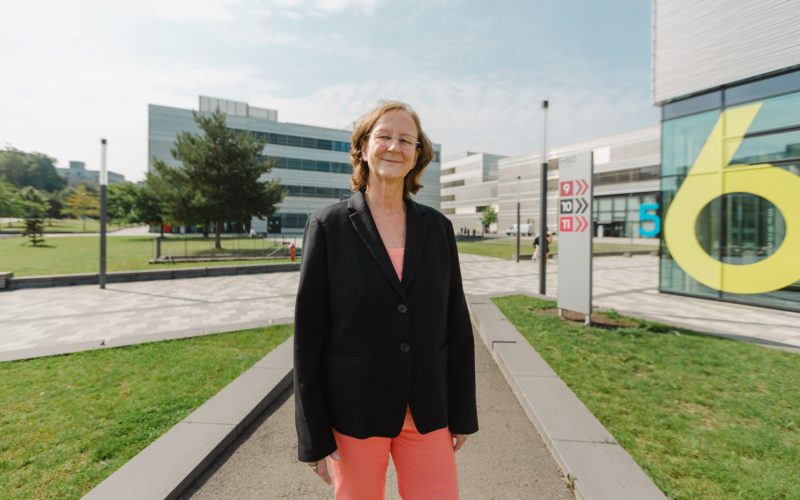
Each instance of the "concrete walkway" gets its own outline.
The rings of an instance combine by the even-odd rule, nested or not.
[[[461,498],[466,499],[573,499],[555,461],[522,409],[494,361],[481,341],[475,338],[478,406],[480,431],[469,438],[467,444],[457,454]],[[296,438],[294,424],[294,400],[289,391],[277,401],[184,492],[182,498],[205,499],[219,499],[223,498],[252,499],[271,498],[276,499],[319,500],[333,498],[333,490],[297,460]],[[387,499],[398,499],[396,477],[390,460],[390,474],[387,483]]]
[[[227,331],[290,321],[293,311],[298,272],[273,274],[114,284],[104,291],[95,286],[0,291],[0,361],[172,338]],[[701,331],[745,338],[800,351],[800,313],[782,311],[658,293],[658,258],[651,256],[603,257],[594,259],[594,305]],[[468,294],[535,293],[538,289],[537,265],[529,261],[519,262],[461,254],[464,289]],[[558,262],[549,262],[547,295],[556,296]]]

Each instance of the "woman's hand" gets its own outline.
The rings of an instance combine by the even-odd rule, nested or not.
[[[323,479],[328,485],[332,484],[332,480],[330,474],[328,470],[327,459],[323,459],[315,462],[310,462],[309,465],[315,473]],[[340,460],[340,456],[336,450],[330,456],[330,458],[337,461]]]
[[[467,439],[467,435],[463,434],[459,434],[451,433],[451,436],[453,440],[453,446],[455,453],[463,446]]]

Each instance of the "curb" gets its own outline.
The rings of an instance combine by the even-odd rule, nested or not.
[[[294,322],[294,317],[279,317],[269,319],[196,327],[180,330],[176,330],[154,334],[146,334],[132,335],[119,338],[76,342],[66,344],[52,345],[0,352],[0,363],[8,361],[17,361],[49,356],[69,354],[93,350],[113,348],[169,340],[173,340],[232,332],[242,330],[257,328],[263,328],[281,324],[289,324]]]
[[[293,357],[293,337],[290,337],[175,426],[135,456],[82,498],[87,499],[143,500],[159,498],[170,499],[177,498],[248,426],[261,413],[291,385]]]
[[[488,295],[478,296],[466,296],[472,321],[475,329],[492,355],[515,395],[552,454],[578,499],[617,500],[666,499],[665,495],[558,376],[493,303]]]
[[[300,267],[299,263],[265,264],[257,264],[234,266],[216,266],[175,269],[110,272],[106,274],[106,282],[110,284],[146,281],[225,276],[282,272],[299,271]],[[7,286],[1,289],[12,290],[32,288],[89,285],[99,284],[99,273],[83,273],[82,274],[37,276],[14,278],[10,276],[7,280]]]

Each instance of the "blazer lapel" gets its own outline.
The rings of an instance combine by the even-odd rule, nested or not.
[[[402,287],[407,291],[412,281],[422,255],[423,251],[428,222],[427,218],[420,213],[425,209],[412,201],[407,201],[406,238],[404,256]]]
[[[389,257],[362,193],[357,191],[350,199],[347,208],[351,210],[350,219],[356,232],[369,251],[381,270],[397,292],[401,297],[405,298],[405,294]],[[405,280],[405,270],[403,276]]]

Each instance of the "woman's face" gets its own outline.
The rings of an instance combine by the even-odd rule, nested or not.
[[[413,119],[409,113],[403,110],[394,110],[384,113],[374,125],[367,141],[362,148],[362,157],[367,160],[370,171],[368,179],[368,184],[375,181],[402,181],[413,168],[416,162],[418,150],[417,146],[418,138],[417,128]]]

